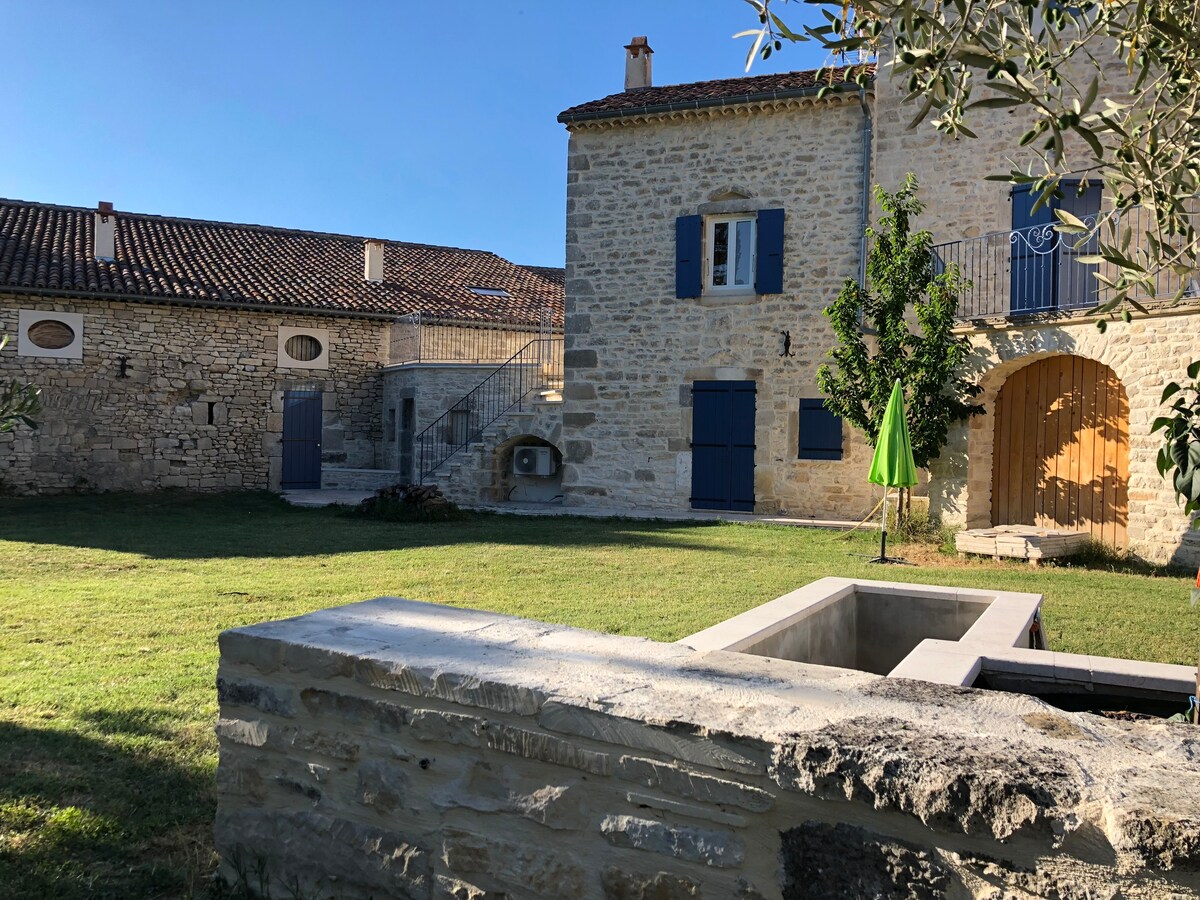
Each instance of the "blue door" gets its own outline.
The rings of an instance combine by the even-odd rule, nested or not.
[[[1054,308],[1055,260],[1058,235],[1051,226],[1057,221],[1049,202],[1034,211],[1033,207],[1041,194],[1031,190],[1031,185],[1021,185],[1012,189],[1011,285],[1010,308],[1012,313],[1029,313],[1048,310]]]
[[[1096,306],[1099,301],[1099,284],[1095,277],[1097,265],[1079,263],[1076,257],[1098,254],[1098,241],[1094,236],[1077,247],[1078,237],[1071,235],[1062,235],[1056,278],[1056,306],[1061,309],[1087,309]],[[1081,195],[1075,185],[1064,186],[1064,196],[1057,206],[1089,224],[1095,222],[1100,210],[1102,187],[1092,183]]]
[[[321,464],[320,445],[322,422],[322,393],[315,391],[287,391],[284,395],[281,489],[320,489]]]
[[[751,381],[698,381],[693,383],[692,492],[691,503],[693,508],[752,512],[754,507],[754,481],[755,383]]]

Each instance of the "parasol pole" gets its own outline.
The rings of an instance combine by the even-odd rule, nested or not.
[[[886,551],[886,543],[887,537],[886,526],[888,487],[884,484],[884,494],[882,504],[881,531],[881,536],[880,553],[879,562],[887,562]]]

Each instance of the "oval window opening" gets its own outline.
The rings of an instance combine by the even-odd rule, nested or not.
[[[285,345],[285,351],[292,359],[302,362],[310,362],[316,359],[321,355],[322,347],[318,339],[310,335],[295,335],[288,339]]]
[[[75,332],[71,327],[60,321],[47,319],[36,322],[29,327],[26,333],[28,340],[40,349],[49,350],[60,350],[70,346],[75,340]]]

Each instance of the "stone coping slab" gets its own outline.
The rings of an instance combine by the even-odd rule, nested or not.
[[[703,651],[681,644],[605,634],[473,610],[387,597],[231,630],[220,635],[222,666],[250,666],[263,672],[319,670],[337,678],[481,708],[546,718],[547,711],[571,707],[695,734],[736,734],[767,742],[787,742],[800,733],[821,730],[849,721],[911,719],[917,728],[930,702],[940,711],[936,730],[945,739],[989,736],[1041,745],[1045,737],[1024,719],[1033,712],[1073,717],[1027,696],[920,683],[899,672],[891,677],[717,650]],[[1074,655],[962,645],[958,642],[925,641],[922,648],[991,660],[1055,657],[1065,667]],[[1192,732],[1155,726],[1137,738],[1140,744],[1150,739],[1169,759],[1192,766]],[[1148,664],[1174,684],[1189,667]],[[1088,728],[1106,730],[1120,744],[1127,730],[1095,718]],[[1124,762],[1097,747],[1080,748],[1086,756],[1098,751],[1106,767],[1120,768]],[[1091,673],[1103,671],[1095,657],[1077,657],[1091,662]]]
[[[1103,692],[1115,688],[1187,695],[1194,693],[1196,685],[1196,669],[1189,666],[1012,647],[1008,648],[939,640],[924,640],[891,675],[895,677],[918,679],[943,684],[970,685],[980,674],[1010,676],[1065,689]]]

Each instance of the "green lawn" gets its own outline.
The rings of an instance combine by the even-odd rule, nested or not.
[[[1048,636],[1055,649],[1189,663],[1200,643],[1200,614],[1187,606],[1189,578],[1065,567],[1034,570],[1016,563],[968,562],[922,554],[932,565],[881,570],[865,562],[875,539],[798,528],[475,516],[456,522],[404,525],[352,519],[332,510],[296,510],[267,495],[164,495],[2,500],[0,523],[0,878],[0,897],[172,897],[206,893],[213,863],[210,831],[214,808],[216,636],[221,629],[386,594],[492,610],[611,632],[673,640],[825,575],[875,577],[1043,592]]]

